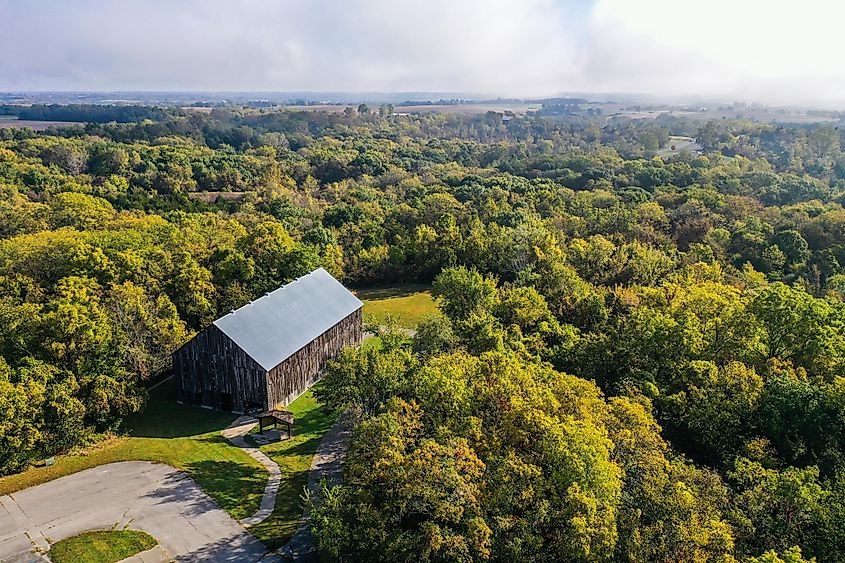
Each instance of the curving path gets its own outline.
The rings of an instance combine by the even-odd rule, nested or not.
[[[249,455],[267,468],[269,475],[268,481],[263,494],[259,510],[252,516],[242,519],[241,523],[245,526],[251,526],[261,522],[271,515],[274,509],[281,478],[281,473],[279,465],[258,449],[249,446],[243,438],[259,421],[253,417],[247,416],[241,416],[220,433],[232,444],[242,449]]]
[[[250,534],[202,491],[190,477],[169,466],[144,462],[133,461],[108,464],[63,477],[13,494],[0,497],[0,561],[38,561],[37,549],[46,550],[50,543],[91,529],[131,528],[145,531],[160,541],[161,551],[144,554],[156,557],[145,561],[170,561],[240,562],[277,561],[275,556],[268,556],[262,543]]]
[[[320,483],[325,480],[328,484],[341,484],[343,464],[350,442],[352,431],[352,424],[345,412],[339,418],[323,437],[313,458],[307,487],[309,491],[316,492]],[[299,527],[287,545],[282,548],[277,552],[286,560],[301,561],[313,561],[317,559],[314,543],[314,538],[310,531],[307,512]]]

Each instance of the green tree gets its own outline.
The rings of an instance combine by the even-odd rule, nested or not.
[[[0,474],[5,474],[22,469],[36,455],[36,448],[40,446],[42,438],[39,428],[42,419],[40,410],[45,398],[45,389],[43,383],[30,380],[14,381],[12,372],[5,360],[0,356]]]
[[[815,374],[828,378],[845,373],[845,323],[842,309],[834,307],[827,301],[815,298],[802,290],[777,283],[761,290],[751,304],[750,309],[764,327],[767,357],[787,360],[811,370]]]
[[[56,228],[64,226],[69,226],[81,229],[103,228],[106,223],[115,216],[114,209],[108,201],[85,194],[72,192],[64,192],[53,195],[49,202],[51,224]]]
[[[763,388],[763,380],[754,370],[738,362],[734,362],[718,367],[710,362],[694,361],[687,370],[687,389],[664,398],[659,402],[666,412],[665,417],[673,427],[671,434],[674,444],[693,454],[697,460],[718,466],[737,455],[752,432],[754,417]]]
[[[822,515],[822,504],[825,493],[819,481],[819,470],[813,466],[803,468],[789,467],[783,470],[767,469],[758,463],[739,458],[729,477],[737,483],[740,491],[736,500],[737,508],[741,511],[737,516],[741,549],[747,553],[759,552],[760,547],[785,550],[797,545],[807,545],[812,542]]]
[[[129,165],[129,156],[127,152],[123,147],[103,144],[93,146],[88,162],[88,170],[93,174],[104,177],[115,175],[123,174]]]
[[[776,233],[773,239],[774,244],[782,251],[789,265],[798,265],[806,263],[811,256],[808,243],[798,231],[790,229]]]
[[[457,346],[457,340],[452,328],[451,322],[445,317],[441,315],[433,315],[422,320],[417,326],[413,341],[413,348],[416,353],[424,357],[429,357],[450,352]]]
[[[406,384],[407,373],[415,367],[415,362],[412,356],[407,350],[399,349],[384,351],[372,347],[361,349],[346,349],[336,360],[330,361],[327,365],[323,384],[315,389],[315,396],[329,408],[336,409],[351,407],[363,415],[372,415],[384,407],[390,399],[400,394]]]
[[[491,555],[491,531],[483,516],[481,491],[484,466],[464,439],[454,438],[443,443],[422,437],[419,411],[415,405],[395,400],[388,404],[385,412],[366,421],[356,430],[356,438],[347,457],[345,475],[347,481],[358,485],[337,491],[323,492],[327,499],[339,494],[343,500],[333,506],[318,497],[312,500],[313,527],[322,552],[336,560],[445,561],[469,562],[489,559]]]
[[[478,272],[462,266],[460,267],[446,269],[435,279],[432,292],[435,297],[442,300],[441,310],[454,322],[468,320],[474,313],[489,312],[497,302],[497,281],[490,277],[484,277]]]
[[[806,559],[803,557],[801,549],[797,546],[793,546],[780,554],[774,550],[770,550],[763,554],[757,557],[751,557],[744,561],[747,563],[815,563],[816,558]]]
[[[161,295],[156,298],[147,295],[144,289],[129,282],[113,287],[110,292],[107,306],[118,340],[117,344],[124,354],[124,366],[129,372],[137,374],[142,380],[158,374],[169,365],[171,352],[188,338],[188,333],[184,322],[179,318],[176,308],[166,295]]]
[[[616,549],[616,559],[635,562],[670,561],[728,561],[734,550],[734,532],[724,515],[729,506],[728,491],[716,474],[696,467],[673,454],[669,444],[661,437],[661,429],[651,414],[651,404],[644,396],[618,397],[610,400],[611,417],[607,426],[614,444],[613,459],[624,471],[622,494],[617,519],[619,539]]]

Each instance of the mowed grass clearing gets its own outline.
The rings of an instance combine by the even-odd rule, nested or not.
[[[198,485],[235,519],[239,520],[257,512],[268,476],[266,469],[240,449],[229,444],[219,433],[235,419],[233,414],[180,405],[175,402],[175,383],[171,380],[152,391],[145,411],[128,418],[125,424],[128,435],[113,437],[78,453],[57,456],[55,466],[33,467],[21,473],[0,478],[0,495],[11,493],[89,468],[113,462],[138,460],[164,463],[186,472],[196,481]]]
[[[307,483],[313,456],[318,448],[322,438],[332,425],[336,417],[333,413],[326,412],[314,398],[312,392],[308,391],[286,408],[294,413],[294,422],[291,439],[261,446],[261,450],[279,465],[282,477],[274,511],[269,518],[258,524],[252,526],[248,529],[270,549],[278,549],[286,544],[299,526],[303,512],[302,496]]]
[[[383,288],[360,289],[355,291],[356,295],[364,302],[363,312],[365,316],[365,322],[383,325],[391,318],[401,327],[411,329],[415,328],[420,321],[427,317],[440,314],[439,308],[431,294],[431,288],[427,286],[413,286],[409,285]]]
[[[150,549],[158,544],[157,540],[144,532],[132,530],[101,530],[87,532],[67,538],[53,544],[48,554],[53,563],[113,563]]]
[[[125,422],[130,435],[112,438],[78,453],[56,457],[56,464],[48,467],[33,467],[21,473],[0,478],[0,495],[11,493],[89,468],[118,461],[142,460],[165,463],[190,474],[200,487],[234,518],[239,520],[257,512],[268,475],[265,468],[238,448],[228,443],[219,433],[236,417],[231,414],[175,404],[173,381],[153,390],[144,413],[131,417]],[[303,512],[302,499],[313,457],[323,436],[333,423],[336,415],[322,410],[310,390],[288,406],[295,416],[292,439],[264,446],[260,449],[279,464],[282,474],[275,510],[267,520],[248,529],[271,549],[283,547],[298,528]]]

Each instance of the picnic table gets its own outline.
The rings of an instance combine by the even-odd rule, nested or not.
[[[280,423],[286,425],[287,429],[288,438],[291,438],[292,434],[292,427],[294,420],[294,416],[291,411],[275,409],[257,414],[256,417],[258,419],[260,432],[263,433],[265,425],[277,427]]]

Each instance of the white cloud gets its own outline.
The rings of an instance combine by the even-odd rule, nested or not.
[[[704,3],[681,0],[598,0],[590,16],[590,44],[585,46],[586,58],[582,70],[585,82],[598,89],[658,93],[669,95],[720,95],[779,103],[804,102],[825,103],[845,101],[845,66],[841,61],[843,52],[838,29],[845,20],[845,3],[821,0],[786,1],[780,0],[710,0]]]
[[[17,22],[0,40],[6,63],[0,67],[0,88],[171,89],[216,90],[463,90],[498,92],[556,92],[564,72],[571,67],[574,47],[562,31],[557,15],[564,12],[554,0],[238,0],[132,0],[23,3],[15,0],[0,0],[0,21]]]
[[[291,91],[457,91],[526,96],[576,91],[649,93],[670,96],[715,96],[775,102],[845,102],[845,65],[841,64],[837,28],[845,18],[845,5],[834,1],[686,0],[77,0],[0,0],[0,57],[0,89]]]

